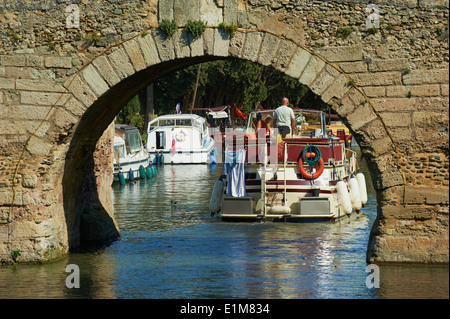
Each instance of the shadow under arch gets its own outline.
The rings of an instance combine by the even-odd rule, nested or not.
[[[94,173],[94,152],[99,139],[126,103],[142,89],[159,78],[176,71],[199,63],[222,59],[220,57],[202,56],[203,57],[188,58],[164,62],[144,69],[121,81],[106,92],[91,105],[82,116],[75,129],[66,157],[63,179],[63,202],[68,234],[69,249],[73,251],[85,247],[103,245],[118,238],[120,234],[112,213],[103,203],[97,188],[97,177]]]

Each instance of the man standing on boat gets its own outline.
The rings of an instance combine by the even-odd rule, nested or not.
[[[288,137],[288,138],[295,134],[296,127],[295,118],[293,110],[289,106],[289,100],[285,96],[282,100],[282,105],[275,110],[273,118],[274,122],[274,127],[277,127],[279,134],[281,134],[282,138]],[[290,134],[292,130],[293,134]]]

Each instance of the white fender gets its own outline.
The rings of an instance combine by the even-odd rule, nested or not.
[[[344,181],[340,180],[338,182],[336,186],[339,202],[341,207],[344,212],[344,213],[349,214],[352,212],[352,206],[346,183]]]
[[[213,189],[210,201],[209,208],[210,212],[213,213],[217,213],[221,208],[222,201],[223,197],[224,182],[222,179],[218,179],[215,183]]]
[[[357,179],[352,175],[349,182],[349,189],[350,199],[352,204],[353,210],[354,208],[356,212],[360,210],[362,206],[360,193],[359,191],[359,187]]]
[[[284,206],[271,206],[273,207],[269,207],[268,210],[269,214],[290,214],[291,212],[291,211],[290,207]]]
[[[358,172],[356,175],[356,178],[358,182],[360,195],[362,205],[364,205],[367,203],[368,199],[366,186],[365,177],[363,173],[362,172]]]

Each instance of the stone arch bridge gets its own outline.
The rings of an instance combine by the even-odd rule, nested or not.
[[[305,84],[324,101],[333,106],[354,135],[369,165],[378,200],[378,215],[372,230],[367,256],[369,263],[448,263],[448,104],[449,100],[448,61],[448,1],[429,0],[373,0],[378,12],[366,10],[370,2],[363,0],[310,1],[306,0],[144,0],[140,1],[96,0],[65,0],[17,1],[1,0],[0,5],[0,201],[0,263],[50,261],[62,257],[85,242],[103,242],[117,238],[119,233],[114,217],[110,195],[112,150],[110,125],[122,106],[143,87],[169,73],[193,64],[220,59],[238,58],[273,67]],[[188,20],[204,20],[209,26],[199,38],[193,38],[181,27],[170,38],[156,26],[164,19],[173,20],[182,27]],[[216,26],[238,23],[240,28],[232,35]],[[375,19],[367,20],[375,12]]]

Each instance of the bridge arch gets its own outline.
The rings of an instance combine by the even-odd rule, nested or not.
[[[90,214],[84,214],[87,206],[79,204],[87,199],[82,189],[92,169],[80,164],[85,163],[92,165],[91,157],[97,141],[125,103],[141,89],[161,77],[184,67],[202,62],[227,58],[238,58],[273,67],[298,80],[320,96],[324,102],[332,103],[341,117],[350,128],[360,144],[364,153],[370,154],[374,183],[377,190],[383,190],[404,184],[393,142],[380,116],[367,103],[368,97],[352,83],[350,78],[340,69],[320,56],[289,39],[263,30],[239,30],[232,36],[227,32],[215,27],[209,27],[200,38],[194,39],[183,29],[179,29],[171,39],[160,29],[150,29],[134,36],[99,55],[66,82],[69,105],[75,105],[84,110],[74,124],[74,130],[66,158],[63,182],[64,209],[67,223],[69,243],[71,247],[79,246],[79,240],[102,241],[114,238],[117,234],[112,215],[103,211],[104,205],[95,198],[89,198],[89,207],[93,205],[99,208],[96,213],[104,216],[95,221],[83,222]],[[97,228],[99,223],[109,224],[110,228],[106,231]],[[368,133],[367,127],[371,127],[373,131]]]

